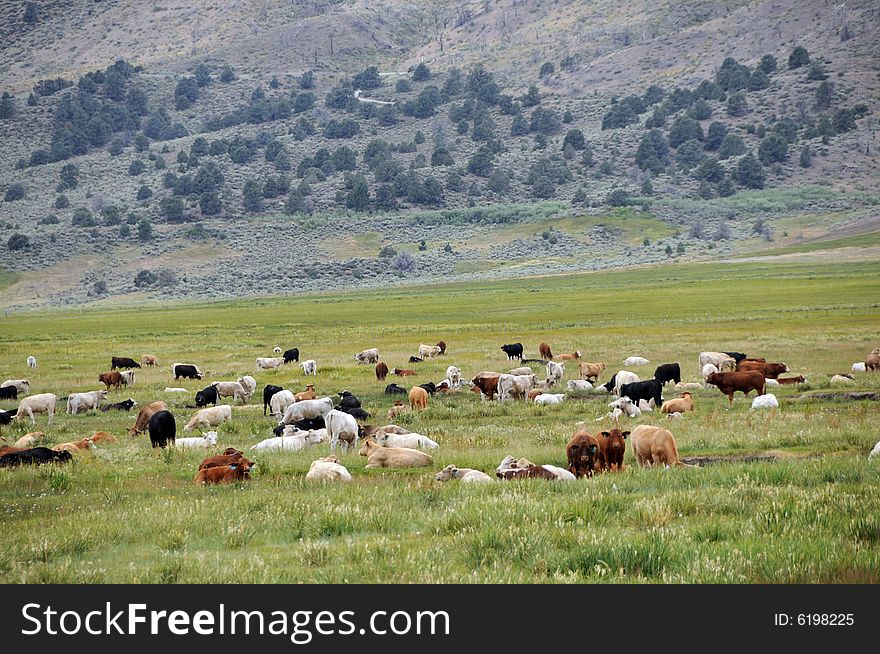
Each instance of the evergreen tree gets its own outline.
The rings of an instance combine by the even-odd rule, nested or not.
[[[751,154],[747,154],[739,160],[736,170],[736,175],[738,183],[745,188],[754,189],[760,189],[764,187],[765,175],[763,168],[759,160]]]

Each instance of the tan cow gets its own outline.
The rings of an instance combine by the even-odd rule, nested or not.
[[[426,390],[419,386],[414,386],[409,393],[409,402],[413,410],[421,410],[426,408],[428,403],[428,394]]]
[[[685,392],[681,397],[668,400],[661,405],[661,413],[683,413],[689,411],[695,411],[695,404],[693,401],[691,393]]]
[[[664,465],[668,466],[677,465],[685,465],[680,458],[674,436],[669,430],[649,425],[639,425],[633,429],[630,435],[631,446],[637,461],[640,466]]]
[[[143,406],[139,410],[135,425],[129,429],[129,436],[132,437],[136,436],[143,432],[147,427],[150,419],[157,411],[169,410],[166,402],[159,400]]]
[[[382,447],[378,445],[371,439],[366,439],[359,452],[361,456],[367,457],[367,468],[387,467],[398,468],[427,466],[433,463],[433,457],[416,449],[404,448]]]

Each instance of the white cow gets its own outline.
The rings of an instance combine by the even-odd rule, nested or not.
[[[360,432],[360,429],[354,417],[347,413],[333,409],[325,414],[325,423],[329,438],[331,452],[335,451],[337,443],[341,440],[344,444],[344,449],[346,452],[350,448],[356,448]]]
[[[28,415],[34,425],[35,423],[34,413],[48,413],[48,424],[52,424],[57,401],[57,396],[51,393],[44,393],[28,396],[20,401],[15,418],[20,419]]]
[[[704,384],[707,384],[707,379],[710,374],[719,373],[719,368],[715,364],[711,363],[707,363],[702,366],[701,373],[704,380]]]
[[[233,397],[233,401],[241,400],[245,404],[249,395],[242,385],[238,382],[231,382],[225,381],[215,382],[217,381],[211,383],[217,390],[218,398],[227,397]]]
[[[249,401],[255,390],[257,385],[255,380],[252,376],[248,375],[244,375],[237,380],[239,384],[243,387],[246,393],[245,401]]]
[[[170,393],[189,393],[188,389],[180,387],[166,387],[163,392]]]
[[[311,463],[309,471],[306,475],[306,480],[327,481],[351,481],[352,477],[348,470],[338,462],[338,458],[334,455],[329,456],[318,459]]]
[[[315,376],[317,371],[317,365],[315,360],[310,359],[304,361],[299,364],[303,371],[304,375],[311,375]]]
[[[283,416],[288,407],[295,402],[295,397],[293,392],[289,390],[282,390],[272,395],[269,403],[270,407],[270,411],[273,416],[279,419]]]
[[[354,358],[358,365],[363,364],[374,364],[379,362],[379,352],[378,348],[371,348],[362,351],[354,355]]]
[[[385,447],[419,449],[437,449],[440,445],[429,437],[416,433],[399,434],[391,433],[386,433],[381,429],[373,434],[376,443]]]
[[[699,364],[701,369],[708,363],[714,364],[719,371],[736,371],[736,360],[728,355],[720,352],[701,352],[699,356]]]
[[[869,459],[872,458],[880,456],[880,441],[875,445],[871,451],[868,456]]]
[[[641,408],[632,402],[631,398],[623,396],[608,404],[609,407],[613,409],[618,409],[625,415],[631,418],[639,417],[642,412]]]
[[[852,372],[865,372],[866,370],[866,363],[864,362],[857,362],[852,364],[852,369],[851,367]]]
[[[419,344],[418,356],[423,359],[431,358],[439,355],[441,351],[440,347],[436,345],[432,346],[431,345]]]
[[[771,408],[778,408],[779,404],[775,395],[771,393],[766,393],[768,394],[758,396],[753,399],[751,407],[752,409]]]
[[[564,363],[559,363],[552,361],[548,361],[546,366],[547,370],[547,381],[551,386],[562,380],[564,376]]]
[[[830,378],[830,383],[835,385],[840,384],[854,384],[855,380],[852,376],[844,374],[845,375],[835,374]]]
[[[254,445],[250,449],[256,451],[275,451],[279,450],[290,451],[300,451],[310,446],[321,442],[321,437],[312,430],[308,431],[298,431],[290,435],[286,435],[266,439]]]
[[[264,370],[277,369],[285,363],[285,359],[282,357],[256,357],[256,366],[258,370]]]
[[[131,386],[135,384],[135,370],[125,370],[120,372],[120,376],[122,380],[123,385],[127,386]]]
[[[511,399],[521,399],[525,401],[528,397],[529,392],[534,388],[537,383],[537,375],[533,373],[529,375],[518,375],[500,374],[497,386],[499,401],[505,401]]]
[[[174,445],[178,448],[207,448],[216,445],[218,435],[216,431],[208,431],[203,436],[197,437],[175,438]]]
[[[630,356],[623,361],[623,365],[630,366],[643,365],[647,365],[649,362],[649,360],[643,357],[637,356]]]
[[[455,366],[448,366],[446,372],[446,377],[449,381],[452,388],[461,388],[461,369]]]
[[[639,376],[629,371],[621,370],[616,375],[615,380],[615,384],[613,388],[613,394],[619,396],[620,394],[620,389],[623,385],[640,381]]]
[[[771,379],[767,378],[769,379],[765,379],[765,382],[766,386],[778,386],[781,384],[775,379]]]
[[[30,394],[29,381],[24,379],[9,379],[0,384],[0,388],[6,388],[4,387],[14,386],[17,388],[17,392],[24,395]]]
[[[587,391],[593,388],[593,385],[589,381],[583,380],[569,380],[567,383],[567,389],[569,392],[574,391]]]
[[[535,404],[556,405],[562,404],[567,396],[563,393],[557,394],[543,393],[537,396],[534,399]]]
[[[303,400],[289,405],[285,411],[281,423],[287,425],[300,420],[320,417],[324,417],[326,422],[326,414],[333,409],[333,399],[329,397],[325,397],[312,400]]]
[[[560,467],[549,464],[542,464],[542,467],[555,475],[557,480],[564,481],[575,481],[576,479],[575,475],[568,470]]]
[[[27,367],[30,368],[36,368],[37,366],[37,361],[35,357],[33,356],[28,356],[27,359]]]
[[[229,405],[216,405],[218,406],[203,408],[196,412],[184,428],[185,431],[191,431],[196,426],[206,428],[219,426],[223,422],[232,419],[232,407]]]
[[[108,394],[107,390],[98,390],[89,392],[77,393],[73,393],[69,395],[67,403],[67,414],[75,415],[82,411],[87,411],[97,409],[101,401],[107,398]]]
[[[479,470],[467,468],[457,468],[454,464],[450,464],[434,476],[436,481],[447,481],[451,479],[457,479],[464,483],[478,483],[495,482],[494,478]]]

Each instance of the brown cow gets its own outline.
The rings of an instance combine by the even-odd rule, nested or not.
[[[138,435],[146,429],[150,419],[157,411],[167,411],[168,407],[166,403],[160,400],[143,406],[139,411],[135,425],[129,429],[129,436],[133,437]]]
[[[116,371],[100,373],[97,380],[104,384],[108,390],[112,387],[119,388],[123,383],[122,375]]]
[[[440,350],[439,355],[444,355],[446,351],[446,347],[447,347],[445,342],[441,340],[436,345]]]
[[[218,466],[200,469],[194,479],[194,483],[199,484],[221,484],[232,483],[249,479],[249,472],[254,464],[245,458],[240,459],[225,466]]]
[[[581,358],[581,352],[578,350],[576,350],[572,353],[564,353],[557,356],[557,360],[575,360]]]
[[[222,455],[217,455],[205,458],[199,465],[199,470],[221,466],[226,466],[237,461],[243,457],[243,452],[230,447],[226,449]]]
[[[780,374],[789,372],[788,366],[784,363],[773,363],[745,360],[737,363],[737,372],[759,371],[763,373],[766,378],[772,379],[776,379]]]
[[[880,371],[880,348],[874,348],[871,352],[866,359],[865,364],[866,371]]]
[[[553,473],[542,466],[534,465],[530,465],[523,468],[511,468],[504,470],[496,470],[496,476],[504,480],[531,478],[541,478],[549,480],[555,480],[558,478]]]
[[[731,407],[735,391],[743,392],[747,396],[753,390],[757,391],[759,395],[765,395],[766,379],[764,375],[761,371],[755,370],[746,372],[727,372],[711,373],[706,379],[707,383],[717,386],[722,393],[728,396]]]
[[[375,368],[375,372],[377,380],[382,381],[386,380],[389,371],[387,365],[381,361],[376,364]]]
[[[395,367],[390,370],[390,373],[399,376],[413,376],[417,373],[413,370],[407,369],[400,369]]]
[[[294,401],[297,402],[316,399],[317,397],[314,384],[306,384],[306,391],[301,392],[294,394]]]
[[[600,448],[605,469],[615,471],[622,471],[624,467],[623,462],[626,448],[626,444],[625,440],[631,431],[621,431],[615,428],[610,431],[602,431],[597,438]]]
[[[24,451],[33,448],[25,447],[16,447],[8,445],[2,445],[0,448],[0,456],[3,456],[7,454]]]
[[[479,392],[492,400],[497,392],[497,387],[500,373],[490,372],[480,372],[470,381],[474,385],[473,392]]]
[[[539,346],[539,352],[542,359],[551,360],[554,358],[551,349],[550,345],[545,342],[541,342]]]
[[[98,443],[106,442],[111,443],[118,443],[118,439],[113,435],[105,431],[96,431],[89,437],[92,442],[97,444]]]
[[[141,358],[141,364],[148,366],[158,366],[159,364],[157,357],[153,355],[148,354],[144,354]]]
[[[588,432],[585,428],[581,427],[575,433],[567,445],[566,450],[569,471],[579,478],[584,476],[591,477],[595,469],[603,470],[606,463],[598,440]]]
[[[601,362],[592,363],[588,362],[581,362],[578,366],[579,379],[584,380],[591,380],[595,382],[601,374],[606,368],[605,363]]]
[[[805,377],[802,375],[797,375],[799,376],[785,378],[781,377],[777,378],[777,382],[780,384],[796,384],[805,382]]]

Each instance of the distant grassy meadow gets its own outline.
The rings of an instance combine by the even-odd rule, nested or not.
[[[687,381],[700,380],[696,355],[702,350],[737,350],[787,364],[808,382],[775,389],[782,408],[758,413],[738,394],[732,409],[716,389],[696,390],[697,412],[675,422],[650,412],[623,425],[661,424],[673,430],[683,457],[775,454],[776,460],[746,463],[724,462],[702,467],[641,470],[627,451],[628,470],[570,484],[535,480],[478,486],[434,482],[435,471],[450,463],[492,471],[507,453],[564,466],[566,443],[581,420],[594,432],[607,428],[607,396],[571,398],[559,407],[481,402],[472,392],[433,396],[426,411],[396,421],[441,443],[432,468],[370,471],[355,452],[340,457],[355,478],[352,484],[314,484],[303,479],[311,461],[328,453],[326,443],[298,453],[259,454],[251,482],[224,487],[200,488],[191,483],[204,452],[150,449],[148,437],[127,438],[135,414],[56,415],[55,421],[2,427],[8,442],[33,429],[45,430],[47,444],[79,439],[99,429],[113,432],[121,440],[63,466],[0,471],[1,581],[31,583],[350,582],[497,583],[620,582],[749,583],[880,582],[880,462],[866,456],[879,437],[880,402],[800,400],[801,394],[829,388],[829,380],[880,344],[880,263],[820,264],[681,264],[589,274],[210,304],[6,315],[0,318],[0,370],[4,378],[29,378],[33,392],[67,393],[98,389],[97,375],[110,369],[110,356],[158,355],[160,368],[139,370],[135,388],[111,392],[111,402],[131,396],[141,404],[164,398],[176,415],[179,433],[192,413],[193,394],[211,381],[255,375],[259,386],[249,406],[233,408],[233,421],[220,427],[218,446],[245,449],[270,435],[274,420],[262,416],[260,393],[267,382],[300,391],[307,382],[296,367],[255,374],[254,358],[294,346],[319,363],[316,384],[322,395],[351,389],[381,425],[391,402],[370,366],[356,366],[352,354],[376,346],[389,367],[406,366],[420,343],[447,342],[447,355],[418,365],[415,383],[441,380],[448,364],[460,366],[466,379],[482,369],[505,372],[512,367],[498,347],[519,340],[532,358],[543,340],[557,353],[582,350],[583,360],[607,362],[606,381],[628,355],[646,356],[651,365],[633,369],[645,380],[659,363],[679,361]],[[197,363],[207,374],[202,382],[172,380],[172,362]],[[861,373],[852,389],[880,391],[880,376]],[[185,386],[190,394],[165,394],[165,386]],[[36,371],[24,367],[31,353],[40,361]],[[566,379],[576,378],[576,367],[569,362]]]

